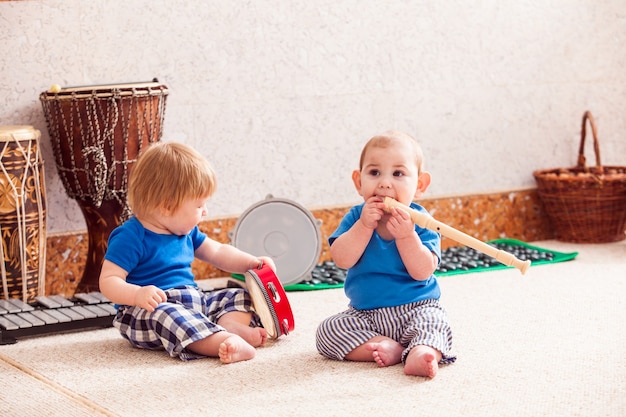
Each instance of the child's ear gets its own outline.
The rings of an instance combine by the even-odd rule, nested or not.
[[[429,172],[424,171],[419,175],[418,180],[417,188],[414,197],[416,199],[420,197],[425,193],[431,182],[431,176]]]
[[[171,215],[172,211],[172,210],[164,205],[163,205],[159,207],[159,212],[161,216],[165,216],[166,217]]]
[[[361,194],[361,172],[358,170],[354,170],[352,173],[352,179],[356,189],[359,194]]]

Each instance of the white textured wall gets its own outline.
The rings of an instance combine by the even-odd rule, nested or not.
[[[189,142],[211,160],[219,176],[219,188],[209,208],[211,217],[238,214],[269,193],[311,207],[346,205],[359,201],[350,181],[363,142],[374,134],[395,127],[418,137],[427,154],[427,166],[434,176],[430,196],[498,191],[534,186],[533,169],[574,165],[583,111],[590,108],[598,121],[604,164],[626,165],[626,4],[621,0],[556,0],[539,2],[514,0],[442,1],[317,0],[301,1],[267,0],[244,1],[132,0],[45,0],[0,2],[0,125],[29,124],[42,130],[49,209],[49,232],[83,230],[85,224],[75,202],[68,199],[58,178],[38,95],[54,82],[64,86],[144,81],[156,76],[170,88],[163,139]]]

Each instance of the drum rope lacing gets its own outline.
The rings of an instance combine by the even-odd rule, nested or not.
[[[34,144],[34,162],[32,158],[33,146],[29,146],[26,152],[18,138],[11,134],[11,138],[18,149],[13,151],[14,153],[18,150],[26,161],[23,171],[23,177],[13,181],[4,164],[0,164],[0,168],[7,179],[15,197],[15,205],[18,230],[17,229],[22,285],[22,301],[27,302],[28,296],[28,275],[30,263],[28,261],[27,232],[26,203],[25,196],[32,200],[30,195],[35,191],[38,210],[38,229],[30,232],[39,234],[39,246],[38,251],[39,263],[37,295],[45,294],[45,268],[46,250],[43,202],[41,183],[39,167],[43,162],[40,158],[40,151],[35,137]],[[0,270],[2,275],[3,295],[5,299],[9,299],[7,271],[4,261],[14,259],[7,259],[4,244],[0,244]],[[0,160],[7,151],[10,142],[6,141],[0,153]],[[30,187],[27,180],[30,171],[33,171],[34,185]]]
[[[90,202],[98,209],[105,200],[116,200],[123,208],[120,220],[124,221],[132,215],[127,201],[128,179],[128,167],[137,159],[129,159],[128,150],[131,128],[136,129],[139,155],[143,142],[145,130],[149,143],[160,141],[166,104],[165,95],[167,91],[165,85],[150,89],[147,95],[145,89],[131,88],[131,95],[119,88],[114,88],[110,94],[105,95],[106,100],[101,100],[102,96],[95,88],[90,95],[84,92],[72,92],[69,98],[70,110],[67,115],[58,102],[56,107],[52,107],[53,100],[41,99],[48,126],[59,175],[69,196],[73,199]],[[117,160],[116,155],[115,132],[119,125],[122,132],[122,160]],[[64,153],[61,148],[61,132],[67,137],[69,142],[69,167],[64,165]],[[78,139],[82,141],[79,145],[84,167],[79,167],[75,153]],[[81,117],[80,106],[86,106],[86,119]],[[138,122],[137,126],[132,126],[133,111],[135,111]],[[75,138],[74,132],[78,127],[81,137]],[[80,178],[85,178],[87,182],[83,190]],[[151,98],[158,95],[157,105]],[[124,106],[127,101],[128,111],[124,113]],[[151,120],[156,113],[157,120]]]

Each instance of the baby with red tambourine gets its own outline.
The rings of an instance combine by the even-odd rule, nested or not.
[[[229,288],[207,292],[201,291],[194,281],[191,265],[194,258],[210,263],[221,270],[240,274],[264,264],[275,270],[273,259],[264,256],[256,257],[227,244],[220,243],[208,237],[198,229],[198,224],[206,212],[206,205],[216,188],[215,174],[209,164],[198,152],[183,144],[160,142],[147,148],[140,156],[129,177],[128,201],[134,215],[111,233],[99,281],[101,292],[119,307],[113,324],[133,347],[151,349],[165,349],[170,356],[186,360],[204,357],[218,357],[224,364],[252,359],[256,353],[256,348],[265,345],[267,333],[254,309],[248,292],[242,288]]]
[[[382,367],[403,363],[406,374],[433,378],[437,373],[439,365],[453,362],[456,358],[451,355],[452,335],[445,311],[439,303],[440,289],[434,274],[441,257],[440,234],[415,225],[408,213],[396,207],[387,208],[383,201],[385,196],[426,214],[426,210],[412,201],[423,195],[430,183],[430,174],[424,170],[422,152],[416,141],[405,133],[392,131],[374,137],[368,141],[361,153],[360,168],[352,173],[353,183],[365,202],[351,208],[329,239],[331,256],[337,266],[348,270],[344,286],[345,292],[350,301],[348,309],[324,320],[318,327],[316,337],[317,350],[323,355],[336,360],[371,361]]]

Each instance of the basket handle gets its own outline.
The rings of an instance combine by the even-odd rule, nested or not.
[[[584,153],[585,146],[586,128],[587,121],[589,121],[591,127],[594,144],[594,150],[596,158],[596,166],[599,174],[603,174],[603,168],[601,164],[600,154],[599,143],[597,135],[597,130],[596,126],[595,121],[590,111],[585,111],[582,122],[581,141],[579,150],[578,161],[578,167],[583,169],[585,173],[590,171],[586,165],[586,159]]]

